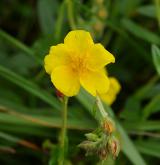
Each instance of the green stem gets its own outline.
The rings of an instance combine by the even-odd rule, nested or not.
[[[59,11],[58,17],[55,26],[56,24],[55,33],[55,38],[57,42],[60,40],[60,37],[62,29],[64,18],[65,7],[66,3],[65,5],[66,1],[65,3],[66,0],[64,0],[61,5]]]
[[[69,23],[72,30],[76,29],[76,25],[73,14],[73,4],[72,0],[66,0],[67,4],[68,16]]]
[[[64,165],[65,157],[65,152],[66,142],[66,138],[67,128],[66,130],[67,126],[67,111],[68,101],[68,97],[64,97],[64,105],[62,115],[62,125],[60,137],[60,153],[58,161],[58,165]]]
[[[155,0],[155,4],[156,8],[157,18],[159,26],[160,28],[160,0]]]
[[[99,97],[98,95],[96,98],[96,103],[98,107],[103,118],[105,118],[109,115],[108,114],[105,110],[102,103],[100,98]]]

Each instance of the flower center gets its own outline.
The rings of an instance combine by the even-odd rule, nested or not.
[[[71,57],[71,64],[72,70],[78,74],[80,74],[84,73],[87,69],[87,61],[86,56],[77,55],[73,57]]]

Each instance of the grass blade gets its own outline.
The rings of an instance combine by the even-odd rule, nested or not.
[[[152,44],[155,44],[160,45],[160,37],[152,32],[140,26],[132,21],[128,19],[122,19],[122,24],[124,28],[132,34]]]
[[[48,93],[44,90],[43,90],[38,86],[32,82],[28,80],[27,80],[19,75],[6,68],[2,66],[0,66],[0,75],[10,81],[24,89],[35,96],[36,96],[50,105],[54,108],[56,109],[60,109],[60,104],[55,97],[54,97]]]
[[[155,68],[156,68],[158,74],[160,75],[160,50],[156,45],[152,45],[152,56]]]
[[[160,121],[152,121],[148,120],[150,121],[136,121],[132,122],[128,121],[124,122],[123,123],[124,128],[128,131],[133,131],[131,130],[138,131],[160,131]]]
[[[4,31],[0,29],[0,37],[5,40],[7,41],[11,44],[23,51],[28,55],[29,55],[33,58],[34,58],[37,63],[42,65],[42,60],[40,59],[36,56],[35,55],[33,50],[29,48],[24,44],[18,40],[8,34]]]
[[[155,157],[160,158],[160,153],[159,155],[160,151],[160,148],[159,141],[147,140],[145,141],[140,141],[136,142],[136,145],[139,151],[147,155],[150,155]]]

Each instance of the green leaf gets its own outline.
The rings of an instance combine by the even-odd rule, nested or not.
[[[124,28],[128,31],[135,36],[144,40],[152,44],[155,44],[160,45],[160,37],[152,32],[146,29],[139,25],[128,19],[122,19],[122,21],[121,21]]]
[[[15,55],[11,57],[10,56],[10,61],[7,62],[7,65],[4,66],[10,67],[8,68],[12,70],[13,68],[15,72],[18,73],[23,74],[21,75],[26,75],[28,74],[30,69],[34,67],[36,67],[35,63],[32,58],[31,58],[24,53],[16,53],[16,55]]]
[[[124,127],[128,132],[133,131],[160,131],[160,121],[149,121],[151,120],[147,121],[141,121],[137,120],[139,121],[129,122],[131,121],[126,121],[122,122],[122,124]]]
[[[121,9],[124,14],[124,15],[128,15],[132,14],[132,13],[137,7],[141,2],[141,0],[127,1],[129,0],[123,0],[121,3],[119,0],[120,6],[121,4]]]
[[[4,31],[0,29],[0,37],[3,41],[3,39],[7,41],[15,47],[18,48],[23,51],[37,62],[37,64],[41,64],[42,66],[42,60],[35,55],[34,51],[18,40],[10,35]]]
[[[157,19],[159,27],[160,27],[160,1],[158,0],[154,0],[156,8],[156,11]]]
[[[18,133],[26,135],[34,136],[51,137],[53,136],[52,132],[52,130],[54,134],[53,128],[60,128],[62,123],[61,118],[61,113],[54,113],[55,111],[45,109],[31,109],[26,107],[20,106],[19,105],[13,106],[13,104],[9,104],[9,108],[8,106],[0,106],[0,130],[3,131],[8,131],[14,133]],[[85,117],[81,117],[81,120],[79,120],[75,117],[71,115],[74,111],[75,110],[71,108],[68,115],[68,120],[67,125],[68,129],[77,130],[91,130],[96,127],[96,123],[95,121]],[[82,110],[77,110],[80,111]]]
[[[46,116],[47,117],[40,115],[28,115],[24,113],[17,113],[13,111],[12,111],[8,114],[4,113],[0,113],[0,123],[4,123],[12,125],[17,125],[21,126],[21,129],[23,129],[22,125],[25,126],[35,127],[39,127],[44,128],[42,127],[55,128],[60,128],[61,126],[61,116],[52,116],[54,117]],[[69,118],[68,121],[68,127],[69,129],[82,130],[92,130],[96,125],[97,124],[92,121],[84,119],[83,120],[79,120],[71,118]],[[26,133],[27,135],[27,132]]]
[[[18,144],[22,145],[22,146],[36,150],[40,149],[38,147],[38,146],[33,143],[30,142],[20,138],[19,137],[8,134],[9,133],[0,132],[0,139],[5,139],[3,140],[7,141],[7,146],[9,141],[9,143],[11,143],[16,144],[14,143]]]
[[[0,66],[0,75],[7,79],[8,80],[14,83],[27,91],[35,96],[36,96],[42,100],[49,104],[54,108],[56,109],[60,109],[60,102],[58,102],[58,100],[54,97],[48,93],[44,90],[39,87],[34,83],[28,80],[27,80],[19,75],[6,68],[2,66]]]
[[[143,141],[138,141],[137,140],[136,145],[139,151],[147,155],[156,156],[154,157],[160,158],[160,147],[158,139],[157,141],[155,140],[145,140]]]
[[[149,91],[149,93],[143,98],[146,99],[151,99],[160,93],[160,84],[155,84]]]
[[[21,139],[18,138],[10,135],[3,132],[0,132],[0,138],[2,139],[6,139],[4,140],[10,141],[16,143],[20,141]]]
[[[120,133],[122,142],[122,150],[124,153],[134,165],[146,165],[145,161],[144,160],[138,151],[136,147],[133,143],[132,141],[127,134],[123,127],[119,124],[118,125],[118,129]]]
[[[160,111],[160,94],[152,98],[152,100],[144,107],[143,112],[143,117],[142,115],[143,119],[146,119],[153,113]]]
[[[53,36],[54,28],[54,22],[55,24],[54,16],[56,9],[57,5],[56,1],[50,0],[38,0],[37,7],[38,11],[38,15],[40,26],[41,28],[43,33],[46,34],[52,34]]]
[[[141,87],[137,90],[136,91],[133,95],[132,97],[134,97],[139,100],[142,100],[148,98],[149,95],[152,94],[153,94],[153,90],[155,90],[156,85],[155,87],[155,83],[159,80],[159,76],[154,76],[149,82]],[[157,91],[160,90],[156,88],[156,89]],[[154,93],[156,93],[155,91]]]
[[[144,5],[146,6],[141,6],[135,11],[142,15],[153,18],[156,18],[156,10],[154,5]]]
[[[137,53],[144,59],[148,62],[150,62],[150,59],[149,54],[144,47],[140,46],[139,45],[139,44],[134,38],[130,37],[130,36],[123,28],[119,26],[120,25],[113,22],[114,21],[107,20],[106,23],[109,28],[117,33],[118,33],[118,35],[124,39],[125,43],[127,42],[131,47],[132,45],[132,49],[133,47],[135,52],[136,50],[136,54]]]
[[[140,101],[134,97],[129,97],[126,102],[124,108],[124,109],[121,113],[120,115],[121,117],[126,119],[127,120],[131,121],[140,119],[140,110],[141,106],[140,105]]]
[[[160,75],[160,50],[156,45],[152,45],[152,56],[154,65],[159,75]]]
[[[2,76],[8,80],[14,83],[25,90],[41,99],[42,100],[50,105],[57,110],[57,109],[60,110],[61,108],[60,102],[54,97],[45,91],[43,90],[34,83],[31,81],[27,80],[24,78],[11,71],[7,69],[2,66],[0,66],[0,75]],[[52,121],[54,126],[55,123],[55,127],[60,127],[61,123],[61,120],[59,116],[57,120],[55,117],[55,121]],[[87,121],[91,121],[92,120],[87,120],[82,122],[84,123],[84,125],[92,125],[94,124],[89,124]],[[83,124],[77,123],[77,126],[80,128],[79,126],[82,126]],[[12,106],[13,106],[13,104],[9,102],[5,104],[8,104]],[[78,122],[77,118],[74,118],[76,119],[72,119],[76,122]],[[1,120],[3,120],[2,114],[0,117],[2,117]],[[11,121],[12,121],[12,119],[8,119]],[[33,117],[35,116],[32,113]],[[69,122],[70,124],[70,120],[69,118]],[[18,123],[18,120],[14,120],[17,121]],[[76,130],[76,125],[75,128]],[[92,128],[94,127],[89,127]],[[72,116],[71,114],[70,116]],[[86,119],[85,117],[84,119]],[[8,121],[7,119],[6,121]],[[4,114],[3,115],[4,117]]]

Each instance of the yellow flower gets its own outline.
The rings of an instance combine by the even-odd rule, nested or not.
[[[105,102],[110,105],[114,102],[116,98],[118,93],[120,92],[121,88],[120,84],[117,79],[113,77],[109,77],[110,86],[108,91],[105,93],[100,95],[101,99]]]
[[[107,76],[101,71],[104,67],[106,65],[112,62],[112,63],[116,62],[114,56],[110,53],[100,44],[94,44],[89,32],[82,30],[75,30],[68,33],[64,40],[64,43],[59,44],[51,47],[49,53],[45,58],[44,63],[45,61],[45,69],[47,73],[51,75],[51,80],[57,89],[67,96],[73,96],[79,93],[80,85],[95,97],[97,93],[104,93],[108,91],[109,85],[109,81]]]

